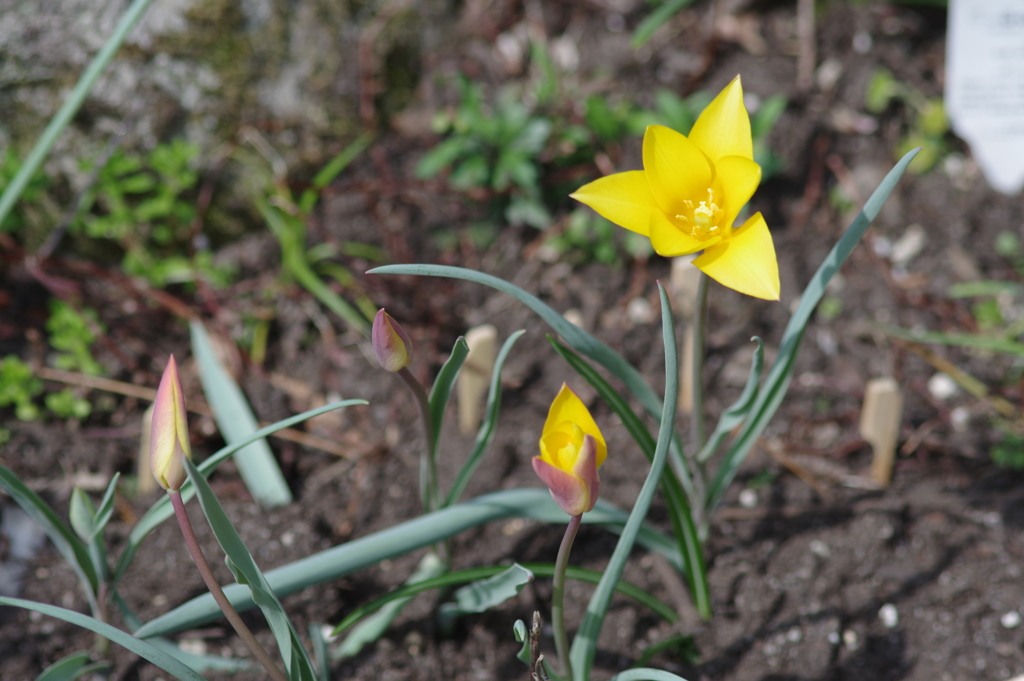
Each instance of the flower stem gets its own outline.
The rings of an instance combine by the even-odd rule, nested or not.
[[[206,585],[220,608],[233,627],[274,681],[288,681],[287,677],[281,672],[276,663],[258,641],[242,620],[227,598],[213,574],[195,535],[179,491],[168,490],[175,513],[190,553]]]
[[[697,290],[693,321],[693,348],[691,374],[692,409],[691,414],[691,434],[692,452],[693,458],[697,455],[704,443],[703,384],[703,369],[705,350],[705,331],[708,303],[709,277],[701,271]]]
[[[403,367],[397,373],[405,381],[416,397],[424,427],[425,441],[425,447],[421,470],[421,495],[424,508],[428,513],[435,510],[438,493],[438,479],[436,465],[435,441],[430,410],[429,399],[423,386],[412,374],[407,367]]]
[[[557,656],[562,670],[563,678],[572,681],[572,671],[569,653],[569,644],[564,619],[564,588],[569,555],[576,535],[581,523],[582,513],[571,517],[557,554],[554,572],[552,603],[552,622]]]

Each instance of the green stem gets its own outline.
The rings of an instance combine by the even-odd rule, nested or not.
[[[256,639],[227,598],[213,574],[195,535],[179,491],[168,490],[175,514],[190,553],[199,571],[211,594],[230,623],[274,681],[288,681],[287,677],[281,672],[276,663]]]
[[[139,20],[153,0],[135,0],[123,17],[112,34],[91,62],[62,107],[52,119],[36,144],[0,198],[0,224],[4,221],[55,143],[60,134],[73,118],[106,67],[121,46],[126,36]]]
[[[703,521],[701,511],[704,506],[706,477],[704,465],[696,459],[705,442],[703,380],[703,371],[705,355],[705,334],[708,307],[709,277],[701,271],[697,290],[692,324],[693,338],[690,372],[692,398],[690,420],[690,430],[691,446],[688,453],[692,471],[692,495],[691,506],[695,514],[695,521],[699,527]]]
[[[572,669],[570,660],[568,639],[564,619],[564,591],[569,555],[576,535],[581,523],[582,513],[571,517],[562,540],[557,556],[554,572],[552,604],[552,622],[557,656],[561,666],[562,676],[566,679],[573,679]]]
[[[421,465],[421,495],[424,508],[426,512],[432,512],[435,508],[435,502],[438,491],[438,478],[437,474],[435,442],[431,417],[429,398],[423,386],[412,374],[406,366],[396,372],[405,381],[416,397],[424,427],[425,439],[425,447]]]

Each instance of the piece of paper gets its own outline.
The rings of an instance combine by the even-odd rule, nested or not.
[[[1002,193],[1014,194],[1024,186],[1024,0],[949,0],[947,40],[945,108],[953,130],[970,145],[973,155],[991,186]]]

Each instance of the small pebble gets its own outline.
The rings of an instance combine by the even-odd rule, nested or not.
[[[739,502],[742,507],[750,509],[757,507],[758,501],[757,492],[748,488],[741,491],[739,495]]]
[[[843,632],[842,637],[844,644],[848,650],[853,651],[857,649],[858,645],[858,636],[856,632],[851,629],[848,629]]]
[[[940,372],[933,375],[928,381],[927,386],[930,394],[935,398],[941,400],[947,399],[955,395],[958,391],[958,384],[947,374]]]
[[[867,54],[871,49],[873,45],[873,40],[871,35],[867,32],[863,30],[856,33],[853,38],[852,45],[855,51],[860,54]]]
[[[907,227],[904,233],[892,246],[890,258],[894,265],[900,266],[904,266],[920,253],[927,241],[927,236],[923,227],[918,224],[913,224]]]
[[[1001,616],[1000,622],[1003,627],[1007,629],[1013,629],[1019,626],[1021,622],[1021,615],[1016,611],[1010,611]]]
[[[959,432],[964,432],[968,427],[970,421],[971,415],[970,409],[965,406],[960,406],[955,408],[951,411],[949,416],[951,425],[954,431]]]
[[[878,615],[884,627],[891,629],[896,627],[899,622],[899,616],[898,611],[895,605],[887,603],[880,608]]]

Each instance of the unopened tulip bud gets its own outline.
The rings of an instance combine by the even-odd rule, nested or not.
[[[371,336],[375,354],[380,364],[386,370],[395,373],[412,363],[412,344],[410,338],[398,323],[382,309],[376,315],[373,323]]]
[[[186,457],[191,459],[191,454],[184,399],[175,359],[171,356],[166,367],[159,386],[153,408],[150,448],[150,466],[157,483],[166,490],[177,491],[184,482],[187,476],[183,462]]]
[[[541,455],[533,458],[532,463],[534,470],[549,489],[553,498],[562,510],[573,516],[592,510],[598,498],[600,483],[598,469],[607,457],[607,448],[604,438],[586,407],[575,393],[564,384],[551,406],[542,433],[539,444]]]

